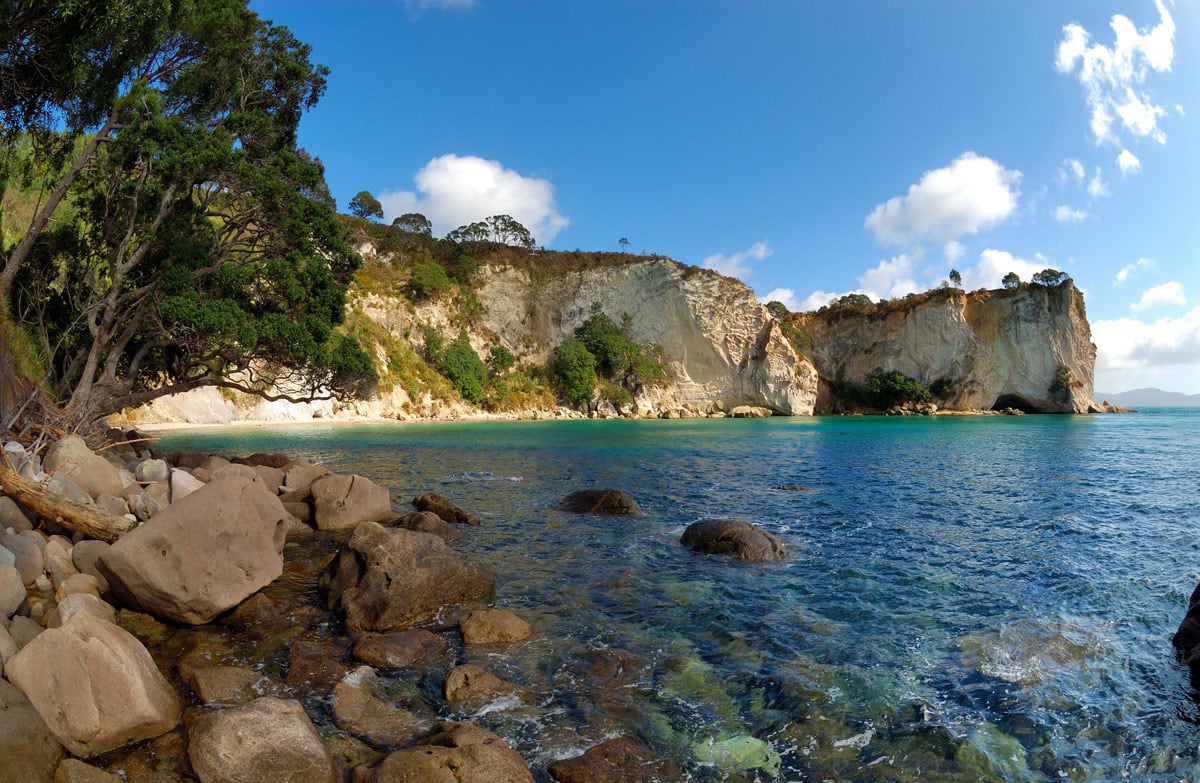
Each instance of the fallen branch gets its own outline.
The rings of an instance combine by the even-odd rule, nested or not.
[[[74,531],[80,532],[89,537],[111,543],[117,540],[132,527],[133,523],[128,519],[112,515],[93,507],[80,505],[48,492],[43,485],[25,478],[0,462],[0,489],[20,506],[42,518]]]

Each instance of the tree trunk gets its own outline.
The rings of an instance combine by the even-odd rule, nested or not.
[[[127,519],[111,515],[93,507],[79,505],[47,492],[44,486],[28,479],[0,463],[0,489],[20,506],[42,518],[90,537],[111,543],[117,540],[132,527],[133,523]]]

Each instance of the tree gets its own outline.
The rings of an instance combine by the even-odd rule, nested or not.
[[[371,362],[355,341],[336,332],[344,314],[345,287],[359,262],[338,222],[319,162],[296,147],[296,131],[302,111],[314,105],[324,90],[326,69],[309,63],[309,48],[284,28],[262,21],[239,0],[113,4],[81,0],[71,3],[20,3],[23,9],[59,6],[29,24],[55,26],[67,18],[120,17],[128,26],[109,24],[109,47],[70,53],[72,66],[87,74],[98,57],[100,71],[122,70],[107,93],[80,86],[80,77],[65,77],[59,86],[25,102],[3,99],[6,116],[23,118],[28,135],[54,136],[45,124],[61,121],[65,137],[97,127],[77,144],[26,233],[6,258],[0,292],[13,320],[35,336],[45,360],[45,390],[76,426],[163,395],[207,385],[226,386],[278,400],[367,394],[375,380]],[[155,23],[141,21],[134,12],[145,4]],[[0,40],[0,51],[13,51],[12,40]],[[49,52],[56,48],[48,33],[42,43]]]
[[[489,373],[494,377],[501,375],[515,365],[516,357],[508,348],[501,344],[497,344],[490,348],[486,362]]]
[[[558,387],[572,403],[581,404],[591,401],[598,380],[595,367],[595,359],[582,342],[576,339],[567,339],[554,350],[549,367],[550,372]]]
[[[450,381],[460,396],[474,404],[481,403],[484,395],[484,385],[487,375],[487,367],[471,346],[466,332],[462,330],[456,339],[433,357],[436,369]]]
[[[621,248],[621,253],[627,253],[630,244],[630,240],[628,238],[623,236],[624,237],[619,238],[618,243]]]
[[[783,320],[789,313],[788,309],[783,303],[776,300],[772,300],[766,304],[766,308],[773,317],[779,320]]]
[[[490,230],[487,224],[483,222],[474,222],[454,229],[448,233],[446,238],[455,243],[478,242],[482,242],[487,241],[490,235]]]
[[[382,203],[369,192],[364,190],[357,193],[351,200],[349,206],[351,213],[359,218],[368,219],[383,220],[384,214]]]
[[[1034,274],[1031,280],[1033,283],[1049,287],[1057,286],[1070,279],[1067,273],[1048,268]]]
[[[952,285],[957,288],[961,288],[962,284],[962,275],[955,269],[951,269],[949,273],[949,279]]]
[[[1021,283],[1020,277],[1014,272],[1009,271],[1002,279],[1002,286],[1006,289],[1014,289],[1019,287]]]
[[[392,226],[409,233],[418,234],[428,236],[432,236],[432,225],[430,220],[422,214],[418,213],[407,213],[396,218],[392,222]]]
[[[527,228],[509,215],[498,215],[489,217],[486,221],[491,240],[502,244],[516,246],[531,250],[534,246],[534,240]]]

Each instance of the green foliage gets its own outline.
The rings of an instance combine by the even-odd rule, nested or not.
[[[467,333],[463,330],[454,341],[432,356],[433,362],[438,371],[448,379],[462,398],[474,404],[479,404],[484,399],[484,386],[487,376],[487,367],[470,344]]]
[[[1021,284],[1020,277],[1015,272],[1007,272],[1001,280],[1003,288],[1011,290],[1018,288]]]
[[[653,346],[642,346],[632,341],[629,336],[632,326],[632,318],[624,313],[620,328],[603,312],[598,303],[593,303],[589,318],[576,328],[574,334],[595,358],[596,370],[600,376],[631,388],[640,384],[652,384],[666,379],[666,371],[662,361],[661,350]]]
[[[908,403],[919,403],[928,402],[931,398],[931,392],[917,380],[904,375],[898,371],[887,371],[878,368],[860,384],[843,381],[830,382],[832,389],[837,396],[850,404],[880,411]]]
[[[1049,392],[1064,395],[1069,393],[1074,384],[1073,374],[1067,365],[1061,363],[1057,366],[1055,377],[1049,388]]]
[[[383,207],[379,200],[366,190],[357,193],[351,200],[349,204],[349,208],[351,213],[356,216],[368,220],[373,219],[382,220],[384,216]]]
[[[396,218],[392,222],[392,226],[402,231],[409,233],[427,236],[432,236],[432,223],[427,217],[419,213],[407,213]]]
[[[6,161],[19,138],[43,140],[30,147],[33,169],[44,173],[43,198],[27,230],[5,258],[1,290],[14,319],[35,329],[47,353],[47,390],[76,417],[85,421],[165,394],[226,380],[252,368],[266,380],[284,381],[289,399],[308,399],[329,392],[349,397],[370,386],[370,363],[337,328],[344,318],[345,289],[360,261],[347,242],[318,162],[296,146],[297,124],[324,91],[327,69],[309,63],[310,48],[284,28],[263,21],[240,0],[210,0],[204,3],[140,0],[118,3],[78,0],[68,3],[5,3],[0,30],[24,30],[23,37],[0,35],[0,66],[6,86],[22,85],[0,98]],[[243,392],[274,393],[255,383],[246,383]],[[37,71],[44,82],[25,80]]]
[[[780,323],[780,328],[783,335],[789,342],[796,353],[801,356],[807,357],[811,356],[813,346],[811,336],[799,328],[793,322],[783,319]]]
[[[495,379],[489,384],[486,391],[485,404],[491,411],[504,411],[550,407],[556,402],[554,392],[543,378],[531,371],[517,371]]]
[[[527,249],[534,248],[534,240],[527,228],[509,215],[496,215],[487,218],[483,221],[474,222],[457,228],[448,233],[447,240],[456,243],[479,243],[490,242]]]
[[[788,309],[782,302],[772,300],[766,304],[766,308],[772,317],[781,320],[785,319],[789,313]]]
[[[498,343],[490,348],[486,362],[487,367],[490,375],[494,377],[502,375],[515,365],[516,357],[508,348]]]
[[[1070,279],[1067,273],[1048,268],[1034,274],[1031,281],[1036,284],[1048,287],[1057,286]]]
[[[478,264],[473,257],[466,255],[458,255],[448,262],[445,262],[444,267],[447,274],[452,280],[463,285],[468,285],[472,276],[478,268]]]
[[[954,397],[957,393],[957,387],[954,382],[946,378],[940,378],[929,386],[929,392],[933,398],[943,400],[948,400]]]
[[[835,300],[832,304],[839,307],[849,306],[860,307],[870,307],[874,304],[868,295],[858,293],[849,293]]]
[[[957,288],[961,288],[962,284],[962,275],[955,269],[951,269],[949,273],[949,279],[952,285]]]
[[[585,403],[591,400],[597,383],[596,365],[595,358],[583,342],[577,339],[567,339],[554,350],[548,369],[555,384],[568,400],[577,404]]]
[[[438,299],[447,293],[452,288],[452,283],[444,268],[435,262],[425,262],[416,265],[412,270],[409,282],[405,287],[405,292],[413,302],[417,302]]]

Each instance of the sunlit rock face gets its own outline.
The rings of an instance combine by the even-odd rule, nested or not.
[[[526,271],[507,267],[481,268],[477,291],[484,308],[483,326],[525,355],[545,362],[553,348],[567,338],[588,318],[595,303],[618,324],[623,313],[632,317],[630,338],[640,343],[655,343],[662,347],[674,383],[645,393],[655,405],[689,405],[703,411],[747,405],[765,406],[780,414],[808,415],[813,412],[818,382],[811,362],[798,355],[754,293],[740,281],[663,258],[553,275],[534,281]]]
[[[1069,281],[1057,287],[1026,286],[1013,290],[964,292],[948,288],[870,308],[830,309],[798,318],[798,325],[812,342],[811,356],[821,380],[816,412],[829,412],[838,406],[831,381],[860,382],[877,369],[897,371],[928,385],[943,379],[954,384],[954,395],[939,404],[945,408],[986,410],[1012,408],[1033,412],[1085,413],[1092,401],[1096,353],[1079,291]]]

